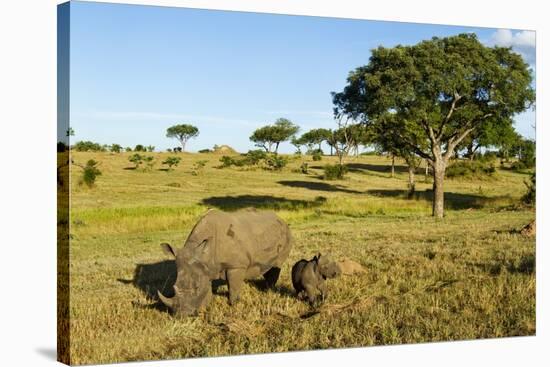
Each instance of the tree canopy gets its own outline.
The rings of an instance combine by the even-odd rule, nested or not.
[[[185,151],[185,145],[189,139],[197,137],[199,134],[199,129],[193,125],[187,124],[178,124],[180,125],[175,125],[168,128],[166,133],[166,137],[175,138],[180,141],[182,146],[182,150]]]
[[[280,118],[272,125],[266,125],[254,131],[250,138],[251,141],[255,143],[255,145],[264,149],[268,152],[272,152],[273,147],[276,154],[281,142],[289,140],[299,131],[299,127],[294,124],[289,120],[284,118]]]
[[[336,118],[347,118],[364,124],[375,125],[383,131],[391,131],[392,137],[412,153],[427,160],[434,170],[434,216],[443,217],[443,180],[447,163],[460,143],[476,129],[482,130],[490,124],[504,128],[511,124],[515,114],[525,110],[534,102],[535,96],[531,83],[532,76],[528,66],[521,57],[509,48],[483,46],[474,34],[461,34],[444,38],[435,37],[412,46],[399,45],[392,48],[379,47],[373,50],[368,64],[357,68],[348,75],[347,84],[342,92],[333,94],[334,110]]]

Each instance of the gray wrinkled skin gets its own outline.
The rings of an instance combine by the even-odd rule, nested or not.
[[[335,278],[342,274],[341,268],[336,261],[332,260],[331,255],[323,255],[319,260],[319,270],[324,279],[331,278]]]
[[[159,299],[176,314],[183,316],[196,315],[199,310],[207,306],[212,296],[212,281],[218,279],[227,280],[230,304],[234,304],[239,298],[240,290],[245,279],[253,279],[263,274],[268,288],[272,288],[278,280],[281,266],[288,256],[292,245],[292,238],[288,225],[272,212],[263,212],[250,209],[235,212],[228,213],[217,210],[210,210],[200,219],[192,230],[183,247],[177,250],[166,243],[161,244],[165,252],[176,257],[177,277],[174,287],[175,295],[171,298],[166,297],[159,292]]]
[[[319,254],[310,260],[303,259],[294,264],[292,268],[292,282],[298,298],[307,300],[311,306],[320,301],[324,300],[327,296],[327,290],[325,281],[326,277],[321,274],[321,269],[320,264],[321,254]]]

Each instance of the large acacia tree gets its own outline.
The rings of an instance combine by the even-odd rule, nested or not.
[[[346,86],[342,92],[333,94],[336,117],[345,116],[359,122],[377,125],[380,130],[392,131],[392,136],[413,153],[426,160],[432,168],[434,184],[433,215],[439,218],[444,216],[444,190],[443,186],[446,167],[457,146],[477,128],[489,123],[500,124],[504,127],[510,124],[514,115],[527,109],[534,101],[534,91],[531,85],[532,76],[528,66],[521,57],[509,48],[483,46],[474,34],[461,34],[456,36],[441,38],[435,37],[412,46],[399,45],[392,48],[381,47],[374,49],[367,65],[359,67],[349,74]]]
[[[182,150],[185,151],[186,144],[189,139],[197,137],[199,134],[199,129],[193,125],[187,124],[179,124],[168,128],[166,134],[167,137],[171,138],[175,138],[179,141],[182,146]]]

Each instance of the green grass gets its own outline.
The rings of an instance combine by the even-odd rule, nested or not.
[[[325,156],[321,162],[313,162],[311,157],[297,158],[280,172],[243,168],[220,168],[219,154],[178,154],[183,162],[171,172],[162,171],[159,163],[150,171],[130,170],[129,154],[91,153],[71,153],[76,163],[84,163],[89,159],[98,160],[101,173],[92,189],[77,184],[82,170],[72,166],[70,274],[71,355],[73,364],[82,364],[328,348],[526,335],[535,334],[535,240],[512,232],[535,218],[534,210],[517,205],[526,188],[522,181],[529,176],[508,170],[498,170],[491,180],[446,180],[446,218],[436,222],[431,216],[431,181],[425,182],[423,174],[417,173],[417,196],[406,200],[407,175],[404,167],[398,166],[395,179],[389,177],[389,159],[375,156],[349,158],[349,172],[345,180],[322,181],[323,165],[336,162],[334,158]],[[177,319],[161,308],[154,297],[156,289],[167,289],[175,266],[160,248],[159,243],[167,241],[180,247],[197,219],[209,206],[231,211],[247,206],[273,210],[290,224],[295,242],[275,291],[263,291],[259,281],[245,284],[241,302],[231,308],[227,301],[227,286],[222,286],[207,310],[195,318]],[[313,310],[293,296],[289,270],[296,260],[312,257],[317,250],[359,261],[367,271],[365,275],[328,280],[329,298],[319,309]],[[200,174],[193,174],[193,164],[200,160],[208,161]],[[308,175],[296,172],[303,160],[309,161]],[[150,153],[161,163],[171,153]]]

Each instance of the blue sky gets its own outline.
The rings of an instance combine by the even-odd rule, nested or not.
[[[177,146],[177,141],[165,137],[166,128],[177,123],[191,123],[200,129],[199,137],[189,142],[186,149],[193,151],[211,147],[215,144],[227,144],[242,152],[255,148],[248,138],[254,129],[273,122],[280,117],[288,118],[300,126],[302,132],[318,127],[334,128],[330,91],[342,91],[349,71],[368,62],[371,49],[381,45],[389,47],[399,44],[413,44],[433,36],[444,36],[474,31],[482,42],[514,47],[534,67],[534,33],[521,31],[328,18],[279,15],[101,3],[71,2],[71,112],[71,124],[76,133],[71,141],[90,140],[105,144],[117,143],[124,146],[153,145],[159,150]],[[525,136],[534,138],[535,111],[529,111],[517,116],[516,129]],[[289,143],[281,144],[280,152],[291,152],[295,149]]]

